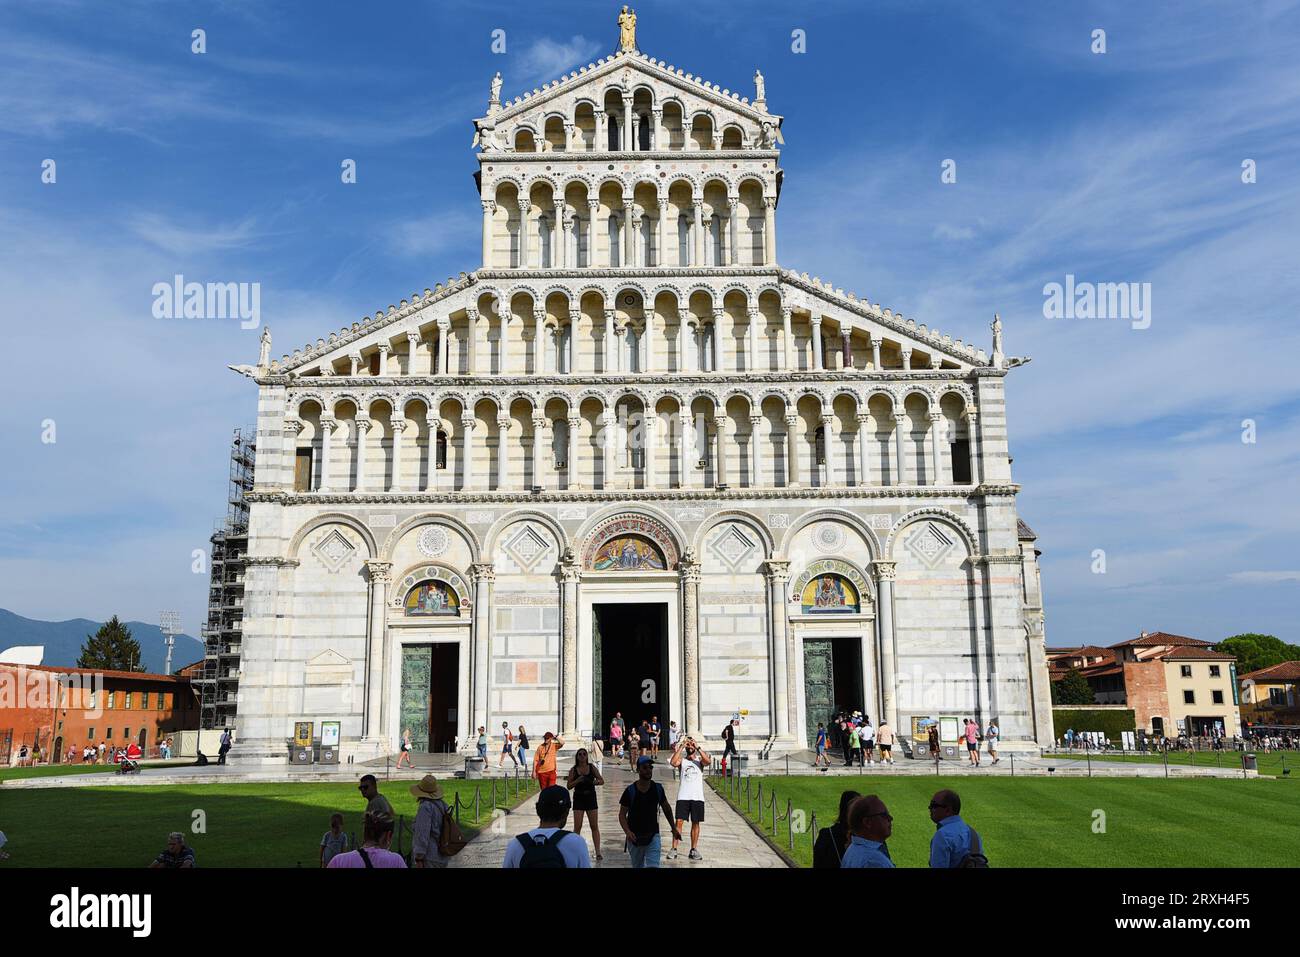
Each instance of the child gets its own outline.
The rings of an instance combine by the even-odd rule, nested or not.
[[[343,830],[344,816],[340,813],[333,813],[330,819],[330,828],[323,836],[320,847],[320,867],[325,868],[333,857],[349,849],[350,842],[348,836]]]

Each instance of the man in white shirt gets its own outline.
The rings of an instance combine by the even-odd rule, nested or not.
[[[874,763],[875,735],[875,731],[868,717],[864,717],[863,722],[859,729],[860,746],[864,754],[868,764]]]
[[[675,810],[677,832],[668,855],[669,861],[677,858],[681,832],[685,821],[691,821],[691,848],[688,856],[691,861],[703,860],[698,850],[700,826],[704,819],[704,794],[703,765],[710,760],[708,754],[702,750],[691,735],[687,734],[678,741],[671,759],[672,767],[679,769],[681,775]]]
[[[511,840],[508,844],[502,868],[591,868],[590,856],[586,842],[580,835],[564,830],[571,806],[571,799],[566,786],[554,785],[542,790],[536,804],[539,826]]]

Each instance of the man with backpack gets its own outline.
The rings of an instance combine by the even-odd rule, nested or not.
[[[410,787],[411,794],[416,797],[418,808],[413,827],[411,862],[412,868],[445,868],[451,856],[463,849],[465,842],[444,799],[441,785],[433,775],[426,775],[419,783]]]
[[[568,789],[558,784],[544,788],[536,803],[539,826],[509,841],[503,861],[503,868],[591,868],[590,857],[586,842],[581,836],[564,829],[572,805]]]
[[[669,823],[674,843],[681,843],[682,837],[678,829],[663,786],[653,780],[653,759],[648,755],[637,758],[638,780],[629,785],[620,799],[619,823],[626,837],[632,868],[656,868],[660,866],[661,844],[658,826],[658,816],[661,811]]]
[[[982,839],[960,816],[961,802],[959,797],[954,791],[945,789],[935,793],[929,805],[930,818],[936,825],[936,833],[932,836],[929,867],[941,869],[968,868],[988,868],[988,860],[984,853]]]

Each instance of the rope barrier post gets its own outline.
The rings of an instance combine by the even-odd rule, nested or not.
[[[1087,775],[1090,779],[1091,775],[1091,770],[1090,749],[1085,749],[1085,753],[1087,765]]]
[[[1168,778],[1169,777],[1168,756],[1168,751],[1166,748],[1163,753],[1164,764],[1165,772],[1165,777]]]
[[[787,810],[786,814],[788,837],[788,850],[794,851],[792,808],[792,801],[787,798]]]
[[[476,785],[474,798],[475,804],[475,824],[477,824],[481,818],[480,789],[480,785]]]
[[[815,848],[816,835],[818,831],[817,822],[817,818],[815,810],[811,813],[809,835],[810,833],[810,843],[811,847]]]
[[[1011,776],[1015,777],[1014,776],[1014,766],[1015,754],[1013,751],[1010,756],[1011,763],[1010,768]]]
[[[777,797],[774,791],[771,793],[772,811],[772,837],[774,841],[777,836],[778,826],[777,803]]]

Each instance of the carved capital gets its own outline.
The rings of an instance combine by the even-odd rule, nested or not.
[[[871,561],[871,567],[877,581],[895,581],[896,573],[896,562],[884,560]]]
[[[378,560],[366,560],[365,563],[370,581],[376,584],[388,584],[391,580],[392,563]]]
[[[472,576],[476,583],[484,582],[489,583],[494,582],[495,578],[495,573],[494,564],[490,562],[474,562],[470,567]]]
[[[789,572],[790,562],[786,560],[768,560],[764,562],[765,573],[769,582],[774,583],[783,584],[789,580]]]

